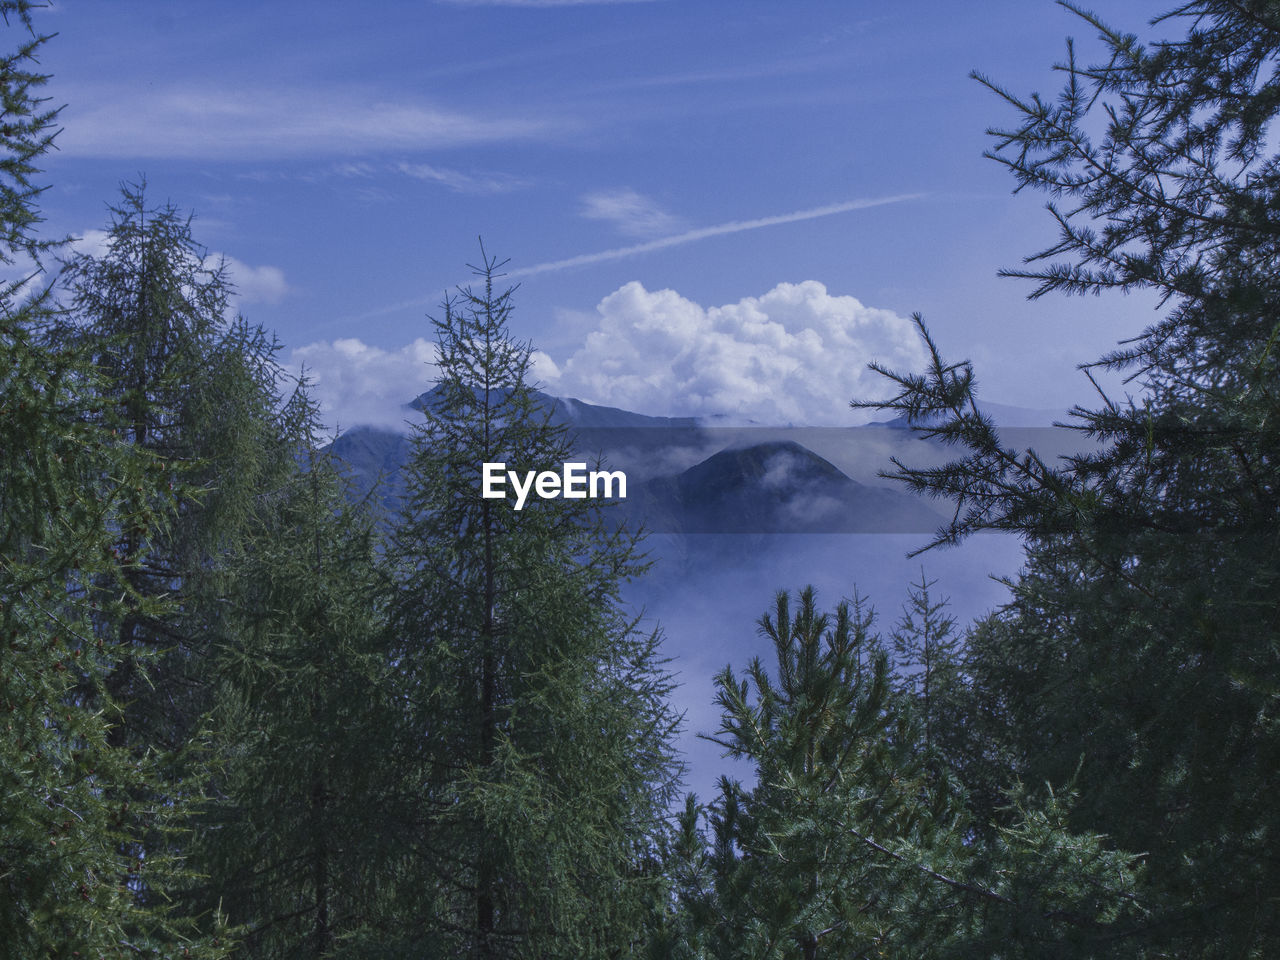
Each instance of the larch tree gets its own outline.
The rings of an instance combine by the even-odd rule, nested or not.
[[[120,530],[118,548],[128,564],[131,587],[138,595],[172,597],[175,614],[157,621],[140,611],[103,626],[121,650],[121,660],[109,682],[114,697],[126,704],[126,717],[113,734],[142,748],[181,750],[208,705],[205,656],[221,629],[218,619],[231,584],[224,558],[231,555],[258,496],[283,485],[296,468],[297,444],[278,415],[281,373],[275,360],[276,344],[262,329],[229,314],[233,289],[222,264],[213,262],[192,236],[190,219],[170,206],[148,207],[144,184],[123,186],[101,253],[79,252],[69,262],[64,284],[69,291],[70,316],[61,334],[65,340],[83,342],[107,387],[103,400],[121,425],[123,439],[181,471],[186,485],[171,525],[149,534],[127,526]],[[147,649],[161,654],[146,680],[133,670],[130,657]]]
[[[1098,446],[1059,465],[1007,446],[975,401],[971,365],[946,361],[921,324],[933,360],[924,374],[889,373],[901,390],[886,406],[907,415],[927,434],[959,447],[958,459],[936,470],[899,469],[904,483],[957,503],[955,519],[939,538],[949,542],[983,529],[1013,530],[1027,539],[1028,560],[1010,608],[976,630],[967,662],[988,755],[1005,755],[1027,782],[1073,783],[1080,796],[1070,820],[1078,828],[1106,833],[1113,845],[1144,853],[1142,897],[1150,917],[1127,938],[1160,956],[1263,957],[1280,951],[1280,862],[1272,852],[1280,820],[1274,797],[1280,760],[1280,478],[1276,452],[1280,445],[1280,279],[1275,268],[1280,226],[1280,159],[1275,151],[1274,122],[1280,102],[1280,11],[1271,3],[1193,0],[1158,22],[1186,26],[1179,37],[1146,44],[1071,6],[1106,47],[1100,62],[1085,66],[1069,47],[1058,98],[1023,97],[983,80],[1015,110],[1016,122],[994,131],[993,157],[1008,168],[1019,187],[1045,191],[1058,238],[1009,275],[1033,281],[1033,296],[1149,290],[1165,307],[1162,318],[1098,363],[1126,375],[1139,392],[1123,402],[1103,393],[1095,409],[1075,408],[1073,425]]]
[[[51,146],[58,114],[36,95],[46,78],[34,68],[46,38],[32,29],[33,4],[20,0],[0,0],[0,17],[27,33],[15,52],[0,59],[0,262],[20,274],[0,286],[0,957],[218,957],[226,954],[226,938],[195,939],[191,926],[169,911],[166,898],[179,882],[181,865],[161,849],[144,859],[136,855],[142,837],[174,837],[191,810],[186,796],[160,790],[167,778],[159,757],[123,748],[114,738],[121,710],[109,687],[122,658],[95,630],[101,620],[135,611],[159,622],[172,612],[162,598],[140,596],[133,587],[134,560],[117,550],[120,530],[161,531],[173,518],[170,477],[155,457],[120,440],[121,422],[102,403],[108,388],[90,353],[56,335],[60,319],[42,263],[61,245],[38,237],[38,162]]]
[[[604,526],[597,505],[583,499],[532,500],[517,512],[512,502],[482,498],[482,464],[502,462],[509,471],[546,470],[575,459],[567,432],[551,423],[530,382],[530,348],[508,332],[512,291],[495,289],[501,264],[486,256],[475,271],[481,284],[445,301],[437,329],[439,379],[425,399],[407,471],[408,505],[391,537],[397,589],[391,612],[409,722],[399,747],[410,759],[408,784],[418,802],[408,833],[422,921],[411,942],[444,955],[483,957],[600,957],[624,954],[636,946],[663,890],[655,844],[678,772],[670,743],[675,721],[665,700],[669,685],[653,634],[640,633],[618,599],[619,586],[643,568],[631,537]]]
[[[192,827],[191,860],[203,874],[187,893],[193,913],[206,915],[217,906],[239,930],[239,956],[302,959],[332,956],[385,921],[383,892],[395,871],[379,872],[395,859],[395,818],[388,810],[396,782],[388,740],[399,725],[381,614],[385,599],[373,520],[365,506],[350,502],[338,468],[322,449],[315,405],[301,388],[283,411],[300,440],[297,471],[286,485],[260,498],[229,563],[237,589],[228,597],[227,632],[209,658],[215,682],[209,719],[217,761],[210,806]]]
[[[946,612],[947,600],[937,600],[930,591],[938,582],[929,580],[922,569],[920,581],[909,586],[907,599],[900,619],[891,631],[894,665],[899,685],[905,694],[916,701],[923,730],[925,752],[931,754],[938,746],[950,700],[958,681],[961,638],[955,633],[955,619]]]

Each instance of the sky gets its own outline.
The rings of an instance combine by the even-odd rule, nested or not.
[[[900,2],[891,6],[814,0],[415,0],[411,2],[55,0],[36,27],[57,34],[41,54],[52,102],[65,105],[58,151],[45,166],[47,228],[99,242],[121,183],[146,178],[148,199],[194,213],[194,239],[227,260],[244,316],[276,333],[286,365],[308,368],[330,427],[401,423],[403,403],[430,386],[434,331],[428,318],[484,251],[502,259],[517,290],[511,332],[536,348],[536,373],[547,392],[654,414],[734,416],[769,423],[859,423],[849,399],[883,396],[888,386],[866,364],[919,369],[924,356],[909,317],[919,310],[949,358],[973,360],[982,399],[1054,410],[1091,399],[1092,387],[1076,369],[1155,320],[1152,303],[1133,297],[1027,300],[1028,284],[995,276],[1054,240],[1042,195],[1014,194],[1011,176],[982,153],[993,144],[985,129],[1017,121],[1013,109],[967,74],[976,68],[1013,92],[1054,94],[1066,36],[1074,36],[1085,59],[1099,48],[1091,27],[1052,2]],[[1121,0],[1106,5],[1109,23],[1147,35],[1158,4]]]

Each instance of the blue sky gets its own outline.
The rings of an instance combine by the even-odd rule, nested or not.
[[[1026,302],[1027,285],[994,275],[1052,239],[1041,196],[1011,194],[1012,179],[983,154],[986,127],[1014,121],[1010,108],[966,75],[976,67],[1019,93],[1052,93],[1067,34],[1096,51],[1089,28],[1052,2],[769,2],[473,0],[354,3],[57,0],[36,25],[59,33],[43,54],[53,100],[66,104],[59,152],[48,163],[44,211],[51,229],[94,238],[122,181],[147,176],[149,197],[196,213],[195,238],[230,259],[245,315],[278,334],[286,360],[311,366],[331,424],[400,419],[396,405],[428,386],[431,330],[425,316],[478,256],[477,235],[520,279],[513,330],[541,350],[539,373],[550,391],[658,414],[721,413],[777,422],[856,423],[844,402],[882,388],[864,364],[916,365],[922,355],[905,318],[921,310],[947,353],[974,359],[983,397],[1028,407],[1061,408],[1091,395],[1076,367],[1153,320],[1150,302],[1122,298]],[[1160,5],[1114,1],[1104,11],[1110,23],[1142,33]]]

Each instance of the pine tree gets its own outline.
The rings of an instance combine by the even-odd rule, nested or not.
[[[878,836],[908,834],[914,794],[923,787],[923,768],[908,754],[915,738],[896,727],[903,714],[895,709],[887,655],[870,632],[871,614],[859,603],[838,605],[834,618],[819,612],[813,590],[805,589],[793,616],[789,595],[778,594],[773,612],[760,617],[760,632],[772,642],[776,656],[776,681],[758,658],[751,662],[741,683],[729,667],[717,677],[717,705],[722,709],[722,726],[714,741],[725,748],[727,756],[749,760],[756,765],[757,783],[751,790],[727,780],[712,811],[712,871],[722,916],[710,939],[711,956],[803,957],[856,956],[879,948],[873,904],[898,896],[895,880],[877,867],[875,851],[848,836],[838,851],[819,841],[816,818],[834,804]]]
[[[937,582],[928,580],[922,568],[920,581],[911,585],[901,618],[891,632],[895,669],[899,674],[899,688],[917,702],[923,730],[925,752],[930,754],[938,745],[939,730],[958,680],[960,639],[954,633],[955,619],[946,613],[947,600],[935,601],[930,592]]]
[[[446,300],[437,326],[440,378],[427,400],[407,471],[408,507],[392,537],[399,584],[393,614],[410,723],[405,738],[419,810],[413,829],[413,882],[420,885],[422,926],[411,941],[447,956],[613,956],[633,949],[661,888],[654,845],[676,773],[669,739],[675,722],[664,699],[670,684],[658,658],[656,635],[640,634],[618,601],[619,584],[643,568],[625,534],[607,532],[590,501],[546,500],[515,506],[481,496],[481,464],[503,462],[509,470],[552,469],[573,458],[569,438],[538,405],[529,379],[530,348],[508,334],[512,290],[495,291],[500,263],[486,256],[476,270],[482,285]]]
[[[1119,847],[1147,852],[1143,897],[1154,914],[1140,938],[1166,956],[1269,956],[1280,947],[1274,891],[1280,888],[1280,868],[1265,839],[1280,830],[1273,794],[1280,760],[1276,687],[1280,675],[1277,468],[1277,379],[1280,292],[1274,267],[1280,180],[1272,135],[1280,54],[1280,15],[1271,3],[1190,2],[1165,19],[1187,24],[1185,37],[1146,45],[1076,10],[1099,33],[1107,54],[1098,66],[1082,66],[1070,46],[1059,99],[1023,98],[989,83],[1019,114],[1017,123],[995,132],[995,156],[1019,183],[1050,193],[1058,240],[1010,275],[1034,280],[1034,295],[1152,290],[1168,308],[1163,319],[1099,363],[1126,374],[1142,388],[1137,399],[1074,410],[1075,426],[1101,446],[1060,466],[1007,447],[975,403],[970,365],[945,361],[921,323],[933,360],[924,375],[890,374],[902,390],[888,406],[907,414],[929,434],[960,446],[964,455],[936,471],[900,469],[906,484],[957,501],[957,518],[940,538],[949,542],[981,529],[1015,530],[1028,541],[1028,565],[1011,608],[976,631],[970,663],[991,754],[1005,754],[1027,780],[1076,783],[1080,796],[1071,823],[1108,834]]]
[[[156,758],[120,748],[111,736],[120,713],[107,688],[118,652],[95,636],[95,623],[128,607],[158,620],[169,614],[162,601],[138,596],[131,588],[131,562],[115,549],[118,530],[162,528],[170,516],[163,465],[118,440],[119,425],[110,414],[93,416],[102,384],[89,356],[50,333],[58,318],[40,260],[58,245],[36,235],[38,188],[31,183],[41,156],[51,145],[57,116],[35,94],[46,78],[32,69],[45,38],[34,33],[29,2],[2,0],[0,15],[30,33],[15,54],[0,59],[0,259],[9,267],[32,263],[34,272],[0,288],[0,645],[0,958],[224,956],[226,943],[196,941],[164,904],[181,866],[159,850],[145,860],[131,855],[142,836],[172,836],[190,811],[185,796],[172,794],[157,803],[163,771]]]
[[[1142,915],[1132,902],[1134,873],[1130,857],[1107,849],[1100,837],[1068,830],[1069,799],[1010,794],[1008,825],[988,838],[976,830],[955,780],[930,767],[911,700],[894,690],[886,650],[870,631],[871,613],[859,602],[838,605],[834,616],[819,612],[812,589],[806,589],[795,612],[785,592],[759,623],[777,653],[776,677],[754,660],[741,680],[728,668],[716,679],[722,726],[715,739],[729,755],[753,762],[758,782],[750,788],[726,779],[710,812],[711,835],[700,858],[685,835],[678,859],[682,916],[668,925],[667,942],[688,956],[784,958],[853,957],[1133,957],[1127,937]],[[693,808],[682,819],[682,834],[692,832]]]

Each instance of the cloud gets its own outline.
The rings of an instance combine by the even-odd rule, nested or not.
[[[375,174],[375,168],[370,164],[363,161],[346,161],[335,164],[330,171],[339,177],[369,179]]]
[[[62,118],[68,128],[58,145],[67,154],[107,157],[215,157],[245,160],[321,155],[346,156],[391,150],[424,149],[528,139],[550,135],[560,124],[532,117],[500,117],[473,115],[416,101],[377,102],[354,91],[299,91],[271,94],[260,91],[169,89],[156,90],[87,90],[76,93]]]
[[[105,256],[110,250],[110,232],[99,229],[90,229],[82,232],[71,244],[72,251],[76,254],[84,254],[99,259]]]
[[[679,218],[661,208],[650,199],[629,188],[625,189],[590,193],[583,196],[582,216],[591,219],[608,221],[624,235],[649,238],[670,235],[685,226]]]
[[[527,181],[507,174],[491,174],[477,175],[422,163],[406,163],[399,163],[395,169],[408,176],[421,180],[440,183],[459,193],[488,194],[507,192],[525,186]]]
[[[879,198],[856,200],[745,221],[735,221],[694,230],[626,247],[612,249],[539,264],[510,271],[509,276],[528,276],[607,261],[622,259],[642,253],[685,244],[708,238],[823,217],[921,198],[923,194],[903,194]]]
[[[233,315],[239,304],[261,303],[276,304],[292,292],[283,272],[279,267],[269,265],[253,266],[237,258],[211,251],[204,257],[203,264],[206,269],[214,270],[220,262],[225,265],[227,278],[233,287],[233,291],[228,313]],[[71,246],[74,253],[101,259],[111,251],[111,235],[108,230],[90,229],[81,232]]]
[[[638,281],[626,284],[599,302],[597,327],[571,357],[538,371],[549,392],[655,415],[727,415],[768,424],[825,425],[851,424],[865,419],[848,408],[850,399],[886,396],[885,380],[867,370],[868,361],[878,360],[893,368],[917,369],[926,361],[912,322],[889,311],[867,307],[852,296],[832,296],[819,281],[797,283],[782,283],[762,296],[706,308],[670,290],[648,291]]]
[[[407,429],[404,423],[415,415],[404,405],[430,387],[437,375],[435,344],[420,337],[400,349],[388,350],[366,344],[355,337],[330,341],[318,341],[293,350],[284,366],[296,374],[304,368],[312,383],[312,395],[319,402],[323,419],[328,427],[345,429],[359,425],[371,425],[403,431]]]
[[[280,268],[267,265],[256,267],[247,264],[233,257],[223,257],[227,270],[228,278],[234,287],[236,297],[243,303],[278,303],[289,293],[290,289]]]

